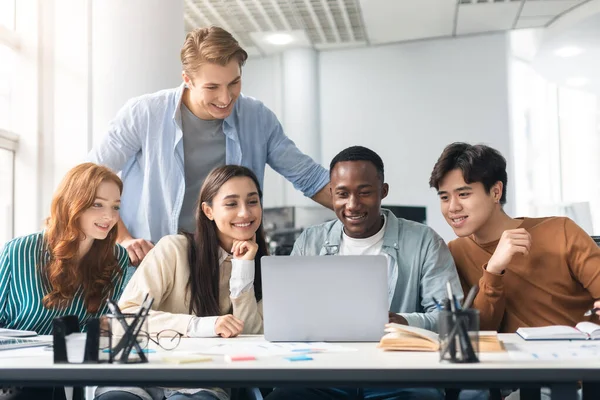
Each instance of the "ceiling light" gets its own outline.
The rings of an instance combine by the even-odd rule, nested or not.
[[[267,41],[272,44],[277,45],[285,45],[290,43],[294,40],[292,36],[290,34],[284,33],[276,33],[269,35],[264,39]]]
[[[555,55],[566,58],[571,57],[573,57],[579,55],[585,51],[581,48],[574,46],[566,46],[561,48],[560,48],[555,51]]]
[[[584,77],[571,77],[566,80],[566,84],[569,86],[575,87],[579,87],[584,86],[589,83],[589,79],[588,79]]]

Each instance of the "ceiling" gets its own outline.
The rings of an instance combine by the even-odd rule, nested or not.
[[[563,29],[553,35],[545,35],[538,45],[534,56],[531,60],[532,67],[545,78],[560,85],[573,87],[600,95],[600,12],[580,19],[577,23]],[[555,50],[573,46],[578,47],[582,53],[571,57],[557,57]],[[583,82],[577,84],[578,80]]]
[[[287,48],[270,45],[264,40],[266,35],[276,32],[289,32],[297,39],[291,45],[311,46],[318,50],[375,45],[432,38],[464,35],[516,29],[548,26],[564,15],[593,0],[184,0],[186,30],[205,26],[218,25],[231,32],[250,55],[265,55]]]

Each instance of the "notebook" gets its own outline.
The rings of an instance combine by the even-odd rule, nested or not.
[[[387,333],[382,337],[378,346],[384,350],[409,351],[438,351],[440,347],[438,334],[428,330],[416,327],[397,324],[387,324],[385,330]],[[503,344],[498,338],[496,331],[479,331],[479,352],[494,352],[505,351]]]
[[[332,341],[339,342],[378,342],[384,333],[384,328],[388,320],[388,291],[387,260],[383,255],[375,256],[266,256],[261,259],[261,267],[263,298],[264,335],[266,340],[288,342]]]
[[[31,347],[44,346],[52,345],[52,339],[44,339],[40,340],[36,339],[11,338],[0,338],[0,350],[10,350],[14,349]]]
[[[33,331],[19,330],[14,329],[0,328],[0,337],[30,337],[37,336],[37,333]]]
[[[587,321],[578,323],[575,327],[558,325],[554,326],[523,328],[525,327],[520,328],[515,332],[525,340],[593,340],[600,339],[600,325]]]

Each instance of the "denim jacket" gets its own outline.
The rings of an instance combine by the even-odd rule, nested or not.
[[[155,243],[164,236],[177,233],[179,217],[185,192],[184,156],[180,105],[184,88],[183,84],[177,88],[164,90],[129,100],[110,124],[107,135],[92,150],[88,156],[88,160],[121,172],[124,188],[121,200],[121,218],[133,237],[146,239]],[[226,137],[226,163],[246,166],[255,172],[262,189],[266,163],[282,175],[307,197],[312,197],[329,182],[329,172],[308,156],[302,153],[284,133],[281,125],[273,112],[261,102],[240,94],[230,116],[223,121],[223,130]]]
[[[426,225],[396,217],[391,211],[382,208],[381,212],[387,217],[382,251],[390,256],[388,268],[388,280],[389,310],[398,313],[406,319],[411,326],[415,326],[437,332],[437,323],[438,311],[433,298],[439,301],[447,297],[446,283],[450,281],[452,289],[458,300],[462,300],[463,294],[453,259],[447,246],[441,237],[432,229]],[[292,255],[337,255],[342,241],[343,224],[337,219],[323,224],[307,228],[295,242]]]

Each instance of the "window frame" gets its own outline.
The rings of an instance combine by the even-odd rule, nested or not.
[[[10,151],[12,158],[12,171],[10,194],[12,211],[10,231],[11,239],[15,234],[15,214],[16,186],[15,182],[16,178],[16,155],[19,145],[19,135],[12,131],[7,130],[15,127],[9,127],[0,126],[0,149]],[[18,57],[21,52],[21,42],[20,37],[17,31],[17,21],[16,17],[17,9],[17,1],[13,0],[14,5],[13,10],[13,20],[12,29],[0,24],[0,45],[6,46],[9,50],[14,52]],[[12,97],[9,93],[9,104],[13,101]]]

